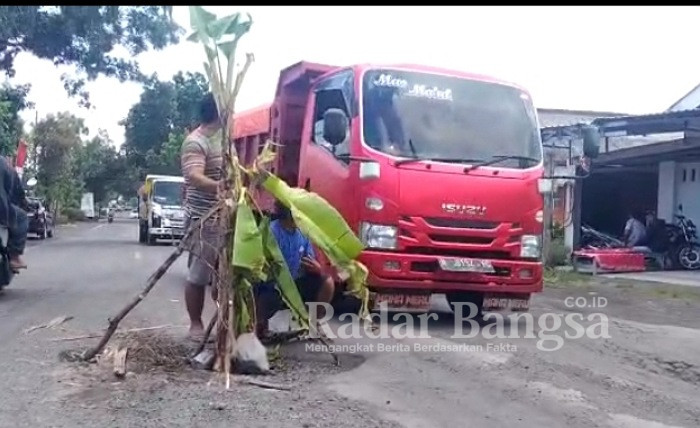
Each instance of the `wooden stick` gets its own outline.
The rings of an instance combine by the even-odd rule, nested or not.
[[[204,216],[192,224],[185,234],[175,250],[155,272],[150,276],[144,289],[114,317],[109,318],[109,325],[102,338],[96,346],[84,352],[80,358],[84,361],[91,361],[98,354],[102,351],[116,330],[122,319],[136,306],[141,302],[174,263],[184,251],[187,242],[194,230],[200,229],[202,224],[210,217],[220,209],[223,204],[220,203],[215,206]]]
[[[115,353],[114,358],[114,364],[113,371],[114,375],[118,378],[124,378],[126,375],[126,369],[128,352],[128,348],[125,347],[120,349]]]
[[[212,317],[208,325],[204,335],[196,351],[192,354],[191,358],[193,358],[203,351],[209,338],[218,318],[218,309]]]
[[[256,386],[267,389],[271,389],[285,391],[291,391],[293,387],[284,385],[267,382],[253,379],[249,378],[242,378],[237,381],[244,384]]]
[[[83,361],[90,361],[99,353],[103,350],[105,346],[116,330],[122,319],[136,306],[141,302],[184,251],[183,245],[179,245],[156,271],[150,276],[144,289],[115,316],[109,319],[109,325],[102,338],[96,346],[86,351],[82,356]]]

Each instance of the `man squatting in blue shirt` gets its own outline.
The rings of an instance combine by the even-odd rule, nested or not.
[[[271,223],[271,231],[277,242],[291,274],[305,303],[314,302],[330,303],[334,295],[334,283],[331,277],[325,273],[323,268],[316,258],[314,250],[310,242],[296,226],[290,210],[277,201],[276,209],[279,218]],[[258,321],[257,331],[258,337],[264,337],[268,331],[268,321],[277,311],[287,309],[275,287],[274,282],[269,281],[255,285],[256,310]],[[322,318],[325,314],[325,308],[319,305],[317,308],[316,319]]]

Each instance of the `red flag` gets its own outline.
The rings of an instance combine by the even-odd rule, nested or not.
[[[17,152],[15,159],[15,167],[19,168],[23,168],[27,155],[27,144],[24,140],[20,140],[18,145]]]

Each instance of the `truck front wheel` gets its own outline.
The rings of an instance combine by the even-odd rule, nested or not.
[[[446,297],[453,312],[457,313],[456,306],[457,303],[464,303],[468,305],[462,305],[462,317],[468,317],[472,310],[468,304],[471,303],[478,309],[477,318],[481,318],[483,314],[484,293],[480,292],[460,291],[458,292],[454,292],[446,293]]]
[[[146,228],[142,222],[139,222],[139,243],[146,243],[147,237],[147,232]]]

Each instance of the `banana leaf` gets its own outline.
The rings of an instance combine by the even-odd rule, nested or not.
[[[262,237],[261,233],[252,210],[244,198],[245,190],[241,194],[236,213],[235,230],[232,251],[232,264],[235,268],[244,269],[252,274],[252,281],[265,281],[266,277],[264,272],[265,260]]]
[[[208,28],[211,22],[216,21],[216,15],[207,11],[200,6],[189,6],[190,25],[194,33],[188,39],[192,41],[199,40],[205,45],[209,44],[211,39]]]
[[[249,308],[249,302],[253,302],[252,295],[252,286],[249,280],[243,275],[237,275],[236,279],[234,280],[236,285],[236,292],[234,293],[235,307],[234,315],[236,318],[236,323],[235,327],[236,337],[243,333],[249,332],[254,327]]]
[[[290,209],[297,225],[303,233],[326,253],[329,257],[333,257],[332,261],[345,264],[352,260],[356,259],[364,248],[362,244],[352,231],[339,212],[320,196],[300,188],[291,188],[284,181],[273,175],[269,175],[263,183],[263,187]]]

